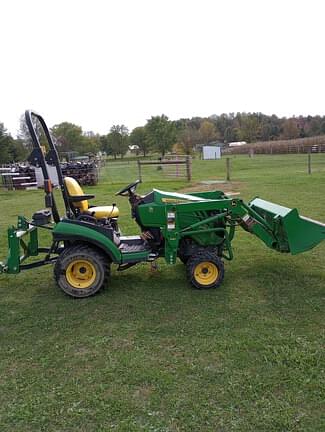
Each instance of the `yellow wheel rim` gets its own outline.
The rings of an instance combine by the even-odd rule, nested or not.
[[[94,266],[90,261],[84,260],[75,260],[71,262],[66,270],[66,278],[68,282],[73,288],[80,289],[86,289],[90,287],[94,282],[96,278],[96,270]]]
[[[215,283],[217,280],[219,275],[219,271],[217,266],[211,262],[201,262],[195,267],[194,274],[195,279],[199,284],[204,285],[209,285]]]

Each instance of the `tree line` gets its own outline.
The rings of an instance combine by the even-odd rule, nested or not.
[[[131,131],[124,125],[113,125],[106,134],[102,135],[92,132],[84,132],[81,126],[66,122],[55,125],[51,128],[51,132],[56,142],[60,153],[73,152],[80,154],[96,153],[100,151],[104,151],[113,158],[124,157],[130,146],[135,146],[144,157],[150,152],[157,152],[163,156],[171,150],[184,154],[191,154],[194,148],[200,145],[218,142],[225,144],[236,141],[244,141],[251,143],[258,141],[267,141],[315,136],[325,134],[325,116],[303,116],[287,118],[281,118],[275,115],[266,115],[262,113],[231,113],[229,114],[213,115],[207,118],[197,117],[172,121],[165,115],[151,117],[145,125],[136,127]],[[25,160],[31,148],[30,137],[22,116],[20,123],[20,129],[17,138],[13,138],[7,131],[2,123],[0,123],[0,163],[5,163]],[[45,142],[39,129],[41,143]]]

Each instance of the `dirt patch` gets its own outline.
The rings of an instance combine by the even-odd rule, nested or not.
[[[133,394],[133,397],[138,401],[143,402],[147,401],[149,397],[150,397],[154,390],[154,387],[150,385],[144,385],[138,387]]]
[[[200,182],[193,184],[178,191],[183,193],[190,192],[198,192],[209,191],[220,190],[226,193],[230,193],[232,192],[237,194],[238,193],[244,190],[244,183],[240,182],[234,182],[214,183],[210,183],[204,184],[203,182]]]

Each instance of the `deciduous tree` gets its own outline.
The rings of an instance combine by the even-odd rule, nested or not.
[[[59,152],[65,152],[74,151],[81,152],[84,145],[85,138],[82,132],[82,128],[74,124],[67,122],[63,122],[52,127],[51,132],[53,135],[55,137]]]
[[[289,119],[284,123],[282,137],[285,139],[291,139],[299,137],[300,132],[299,131],[296,120],[294,119]]]
[[[26,148],[27,150],[31,151],[33,147],[33,144],[31,136],[25,120],[25,114],[20,115],[20,126],[18,132],[18,138],[23,144]],[[46,146],[47,142],[46,138],[45,138],[43,130],[38,120],[34,117],[32,117],[32,119],[36,133],[41,145]]]
[[[108,143],[109,153],[113,155],[115,159],[119,154],[122,158],[127,151],[128,147],[128,128],[124,125],[113,125],[110,130],[110,132],[107,137]]]
[[[199,133],[202,145],[203,144],[207,144],[214,141],[218,138],[218,134],[215,126],[212,122],[208,120],[204,120],[201,125],[199,129]]]
[[[146,131],[145,127],[138,127],[134,128],[130,135],[130,144],[138,146],[141,151],[142,152],[144,157],[145,157],[150,148],[150,144],[147,138]]]
[[[240,136],[241,140],[245,141],[249,143],[254,142],[256,142],[259,136],[260,128],[258,119],[256,116],[249,114],[243,114],[241,120],[241,125]]]
[[[168,116],[164,115],[151,117],[148,121],[145,127],[146,132],[148,139],[149,144],[154,148],[160,152],[163,157],[171,148],[176,142],[177,138],[176,128],[173,121],[169,121]]]
[[[10,158],[10,156],[8,150],[9,147],[12,139],[5,128],[3,123],[0,123],[0,163],[8,163]]]
[[[178,139],[178,144],[186,155],[191,155],[193,151],[194,146],[199,143],[200,140],[200,136],[198,130],[194,127],[187,125],[179,132]]]

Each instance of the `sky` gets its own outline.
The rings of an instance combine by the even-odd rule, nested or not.
[[[113,124],[125,124],[130,130],[145,123],[151,116],[165,113],[170,119],[187,118],[232,112],[261,112],[281,116],[325,114],[325,61],[324,52],[325,30],[324,22],[325,2],[321,0],[271,0],[132,0],[1,0],[0,5],[0,120],[14,136],[18,132],[20,115],[27,109],[33,109],[43,115],[49,126],[66,121],[82,126],[84,131],[107,133]]]

